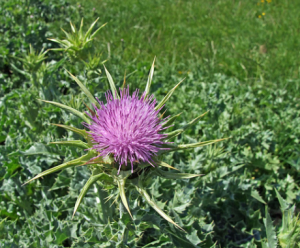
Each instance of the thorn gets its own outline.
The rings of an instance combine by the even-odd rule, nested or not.
[[[27,184],[29,182],[26,182],[21,185],[22,186],[23,186]]]
[[[88,107],[88,105],[84,102],[83,102],[85,106],[86,106],[93,117],[97,114],[96,113]]]
[[[159,118],[160,119],[162,119],[164,114],[165,114],[167,110],[165,110],[161,115]]]

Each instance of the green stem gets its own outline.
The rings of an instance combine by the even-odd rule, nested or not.
[[[107,192],[106,192],[97,184],[96,186],[98,191],[98,195],[100,200],[101,208],[102,209],[98,211],[101,212],[100,214],[99,212],[100,218],[102,213],[102,219],[103,223],[108,223],[108,221],[112,221],[113,217],[112,216],[113,210],[112,210],[114,207],[110,205],[110,201],[107,201],[106,203],[106,199],[108,196]]]
[[[127,243],[128,238],[128,234],[129,230],[128,230],[127,226],[125,226],[122,232],[118,234],[118,239],[119,243],[120,241],[124,244],[126,245]],[[124,213],[128,211],[126,209],[125,207],[122,202],[123,201],[120,201],[119,205],[120,211],[119,209],[120,213],[120,219],[121,219]]]
[[[119,206],[119,211],[120,215],[119,218],[121,219],[123,215],[124,211],[125,213],[125,208],[122,202],[123,201],[120,201]],[[118,239],[119,243],[121,241],[123,241],[124,234],[123,236],[122,233],[119,233],[118,235]]]
[[[121,200],[119,204],[119,207],[120,211],[119,209],[120,216],[120,220],[122,218],[124,211],[125,213],[125,208]]]

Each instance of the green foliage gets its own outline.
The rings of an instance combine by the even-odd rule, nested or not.
[[[11,0],[0,2],[0,136],[0,246],[7,247],[254,247],[267,247],[276,243],[278,247],[299,247],[299,184],[300,172],[299,64],[298,1],[200,1],[102,1],[91,0],[80,3],[72,0],[35,1]],[[117,89],[124,84],[124,74],[131,91],[136,88],[151,89],[159,103],[175,84],[186,78],[168,100],[165,116],[175,116],[166,125],[175,125],[170,132],[181,130],[202,113],[210,111],[190,128],[173,138],[175,144],[192,143],[231,137],[220,144],[216,144],[187,151],[173,151],[159,167],[165,173],[179,173],[172,168],[188,174],[203,175],[192,178],[172,180],[154,176],[143,182],[143,189],[161,210],[186,231],[186,233],[175,228],[146,203],[136,190],[128,190],[126,196],[133,220],[119,198],[114,202],[116,195],[110,198],[114,186],[104,189],[101,182],[93,183],[85,194],[73,219],[72,215],[77,199],[91,174],[86,165],[70,168],[48,175],[22,187],[23,182],[44,171],[84,155],[83,147],[48,144],[54,141],[69,142],[76,139],[79,145],[87,137],[79,118],[61,110],[54,105],[42,104],[38,99],[62,103],[84,112],[90,99],[62,67],[75,74],[85,88],[102,101],[109,82],[102,72],[100,55],[110,59],[106,62]],[[92,23],[99,17],[99,23],[109,23],[90,42],[83,61],[61,51],[48,51],[43,61],[38,60],[39,52],[62,47],[46,38],[63,39],[71,21],[78,28],[83,17],[86,24]],[[150,64],[156,54],[156,64],[154,76]],[[34,50],[34,59],[23,59],[30,55],[30,44]],[[92,33],[100,27],[96,22]],[[59,123],[56,127],[50,123]]]

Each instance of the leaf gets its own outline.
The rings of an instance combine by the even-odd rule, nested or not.
[[[91,33],[93,28],[99,19],[99,16],[91,25],[86,33],[84,37],[85,42],[86,41],[88,37]]]
[[[198,247],[194,245],[186,238],[188,237],[182,238],[184,237],[180,237],[182,236],[177,234],[179,233],[175,233],[167,228],[165,228],[165,230],[163,231],[165,231],[172,235],[172,238],[173,244],[176,244],[176,247],[192,247],[196,248]],[[210,248],[212,248],[211,246]]]
[[[166,152],[169,152],[179,150],[181,150],[193,148],[200,147],[212,144],[228,139],[229,138],[225,138],[221,139],[207,141],[194,143],[181,145],[175,145],[177,146],[171,145],[166,145],[163,147],[170,148],[169,150],[160,151],[164,153]]]
[[[225,172],[221,172],[219,175],[220,178],[222,178],[229,175],[230,174],[236,171],[245,166],[245,164],[243,164],[236,166],[232,167],[230,171],[226,170]],[[209,174],[208,173],[207,177],[211,176]]]
[[[57,174],[56,179],[55,177],[55,182],[49,190],[49,191],[58,190],[58,189],[61,190],[61,189],[70,187],[70,182],[71,184],[73,172],[71,168],[67,169],[63,170],[58,173]]]
[[[182,112],[168,119],[167,121],[162,124],[162,127],[167,127],[173,124],[176,119],[182,114]]]
[[[155,161],[155,164],[165,167],[176,170],[179,170],[175,168],[162,161]]]
[[[166,220],[174,225],[181,230],[185,232],[185,230],[178,225],[166,214],[160,209],[154,201],[152,201],[150,197],[146,191],[142,188],[138,186],[136,186],[137,191],[141,194],[141,195],[154,210]]]
[[[251,195],[252,197],[264,204],[267,204],[259,194],[259,192],[257,190],[253,189],[252,188]]]
[[[60,40],[52,38],[48,38],[48,40],[58,43],[63,45],[66,43],[64,42],[63,42]],[[52,48],[54,49],[49,49],[52,50],[65,50],[62,48]]]
[[[27,150],[25,151],[17,151],[9,154],[9,156],[21,154],[22,155],[54,155],[54,154],[50,152],[44,144],[38,142],[33,145]]]
[[[65,34],[67,39],[70,39],[71,37],[71,35],[62,28],[61,29]]]
[[[47,170],[41,173],[40,173],[33,178],[28,181],[22,185],[24,185],[27,184],[32,181],[39,178],[50,174],[57,171],[71,167],[75,167],[74,166],[83,164],[92,158],[95,154],[90,152],[90,153],[87,154],[81,157],[68,162],[62,164],[53,168]]]
[[[95,31],[90,37],[90,39],[93,39],[100,29],[101,29],[105,26],[106,26],[107,23],[104,24]]]
[[[282,212],[283,212],[289,208],[289,204],[284,200],[276,189],[275,190],[276,194],[279,201]]]
[[[154,68],[155,60],[157,58],[154,58],[149,74],[148,79],[145,90],[145,97],[149,94],[151,85],[154,72]]]
[[[82,38],[82,33],[83,23],[83,19],[82,17],[80,27],[78,33],[80,41]]]
[[[23,75],[29,77],[27,78],[31,78],[31,75],[28,73],[24,71],[19,69],[12,63],[10,65],[14,70]]]
[[[195,230],[190,233],[192,234],[187,234],[186,236],[189,241],[194,245],[196,245],[202,242],[199,238],[197,234],[197,230]]]
[[[54,64],[53,64],[48,67],[48,69],[47,73],[50,74],[57,71],[60,66],[65,63],[66,59],[67,58],[64,58],[62,59]]]
[[[92,104],[96,105],[99,109],[100,105],[99,104],[87,88],[82,84],[78,78],[73,75],[68,71],[66,70],[70,75],[76,82],[85,94],[88,97]]]
[[[288,230],[289,228],[289,223],[291,218],[293,218],[295,207],[296,206],[289,207],[289,204],[284,200],[276,189],[275,190],[276,194],[279,201],[282,214],[282,226],[283,230]]]
[[[76,30],[74,25],[70,22],[71,30],[72,28],[73,33],[76,33]]]
[[[185,78],[177,84],[174,88],[172,88],[162,100],[155,108],[155,110],[157,110],[161,108],[168,100],[174,92],[177,87],[185,80]]]
[[[167,137],[163,139],[166,140],[173,138],[177,136],[183,132],[187,129],[194,125],[199,119],[208,113],[208,111],[204,113],[197,117],[193,120],[187,124],[182,128],[169,133],[167,133]]]
[[[155,240],[151,242],[146,244],[145,246],[141,247],[142,248],[149,248],[166,247],[170,247],[172,246],[172,242],[171,244],[170,240],[166,234],[162,234],[159,238],[158,240]],[[151,215],[153,216],[150,216],[150,219],[151,217],[156,218],[154,217],[160,218],[156,216]],[[149,222],[148,220],[145,220],[148,224]],[[149,220],[151,221],[153,219]],[[161,221],[161,218],[160,219]]]
[[[75,109],[60,103],[49,101],[39,99],[39,100],[44,102],[49,103],[58,107],[66,110],[72,113],[77,116],[83,120],[87,123],[90,123],[90,120],[82,113]]]
[[[127,210],[131,217],[133,220],[133,218],[128,205],[126,196],[125,191],[125,185],[126,179],[117,178],[117,180],[116,180],[118,184],[119,192],[121,199],[123,203],[123,204]]]
[[[63,48],[53,48],[48,50],[55,51],[65,51],[65,49]],[[49,40],[51,40],[50,38]],[[52,41],[54,41],[53,39]],[[58,43],[60,43],[59,41]]]
[[[55,125],[59,127],[63,128],[67,130],[72,131],[82,136],[87,140],[88,140],[88,134],[86,130],[80,129],[70,126],[59,124],[54,124],[50,123],[53,125]]]
[[[180,129],[173,131],[169,133],[166,133],[167,136],[164,138],[162,139],[164,140],[168,140],[173,138],[177,136],[183,132],[185,130],[181,129]]]
[[[182,128],[185,130],[189,128],[196,123],[198,123],[196,122],[210,111],[206,111],[206,112],[200,115],[191,121]]]
[[[272,220],[269,214],[267,204],[265,208],[266,218],[263,219],[266,230],[267,239],[267,243],[269,248],[276,248],[277,246],[277,239],[274,227],[273,226]]]
[[[112,78],[110,74],[107,70],[105,66],[104,65],[105,70],[109,83],[114,99],[120,99],[120,98],[117,91],[116,87]]]
[[[183,213],[186,209],[192,203],[187,198],[183,199],[183,197],[186,197],[183,192],[180,192],[178,195],[178,191],[175,191],[175,193],[172,201],[170,201],[169,206],[171,209],[180,214],[184,214]]]
[[[168,179],[187,179],[199,176],[202,176],[198,174],[181,173],[175,173],[167,171],[165,171],[161,170],[157,168],[153,171],[155,171],[157,175]]]
[[[55,144],[60,145],[73,146],[78,147],[83,149],[87,149],[89,148],[88,144],[80,140],[73,140],[71,141],[61,141],[51,142],[48,144]]]
[[[75,205],[72,217],[73,218],[79,206],[82,201],[83,198],[89,189],[92,185],[92,184],[101,179],[105,179],[110,178],[107,174],[103,173],[96,175],[90,177],[83,188],[79,195],[75,204]]]

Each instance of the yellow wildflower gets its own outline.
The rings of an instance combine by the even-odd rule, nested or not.
[[[265,12],[263,12],[262,15],[265,16]]]
[[[261,18],[263,16],[259,15],[258,18]]]

